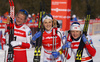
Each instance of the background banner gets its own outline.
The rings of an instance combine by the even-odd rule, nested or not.
[[[0,49],[2,49],[1,45],[2,37],[2,31],[0,31]]]
[[[70,29],[70,21],[71,7],[71,0],[51,0],[51,13],[54,19],[61,20],[62,22],[62,30],[65,31]]]

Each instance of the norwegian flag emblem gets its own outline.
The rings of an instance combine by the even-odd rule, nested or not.
[[[77,29],[77,27],[73,27],[76,29]]]

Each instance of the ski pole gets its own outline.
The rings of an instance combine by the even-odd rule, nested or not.
[[[65,48],[65,56],[66,58],[64,58],[64,62],[66,62],[67,58],[68,54],[68,48]],[[72,40],[70,36],[70,34],[68,34],[67,39],[68,42],[72,42]],[[66,53],[67,53],[67,54],[66,55]]]
[[[55,47],[54,36],[53,37],[53,52],[55,52]],[[54,62],[55,62],[54,56],[52,60]]]
[[[56,50],[56,36],[54,37],[55,39],[55,52]]]
[[[56,50],[56,40],[57,32],[57,28],[54,27],[52,30],[53,42],[53,52],[57,51]],[[56,62],[56,58],[55,60],[53,56],[52,62],[53,61]]]
[[[6,45],[7,45],[9,40],[9,36],[8,32],[6,32],[6,36],[5,37],[6,41]],[[7,56],[8,50],[6,51],[5,49],[5,55],[4,62],[8,62],[5,60],[7,60]]]
[[[65,56],[66,58],[64,58],[64,62],[66,62],[67,58],[68,54],[68,48],[66,48],[65,51]],[[66,53],[67,51],[67,55]]]

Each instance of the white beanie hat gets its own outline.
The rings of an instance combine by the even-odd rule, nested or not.
[[[28,17],[31,17],[31,14],[28,14]]]
[[[82,31],[80,24],[77,22],[73,22],[71,25],[70,30],[77,30]]]
[[[75,14],[71,17],[75,18],[77,16]]]
[[[51,17],[53,16],[49,14],[45,14],[44,16],[43,14],[42,21],[43,23],[45,19],[52,19],[50,20],[54,19]]]

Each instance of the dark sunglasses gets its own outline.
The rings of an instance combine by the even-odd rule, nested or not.
[[[24,12],[24,14],[28,16],[28,14],[26,10],[22,9],[18,11],[20,12]]]
[[[50,14],[45,14],[41,17],[44,18],[46,16],[48,16],[52,18],[53,19],[52,15]]]

